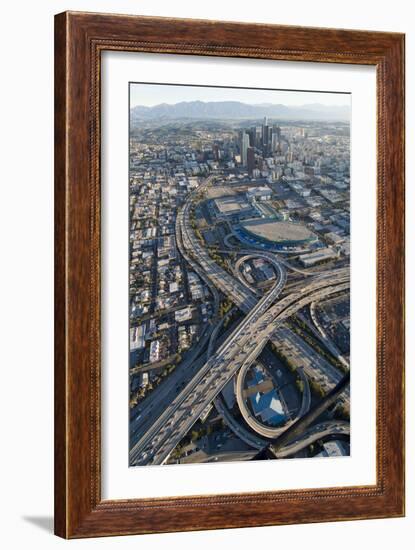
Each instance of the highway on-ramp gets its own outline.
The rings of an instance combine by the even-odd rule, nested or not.
[[[171,452],[191,427],[206,407],[222,390],[231,377],[241,368],[251,364],[257,358],[277,327],[301,308],[313,301],[318,301],[349,287],[349,272],[348,268],[336,270],[316,276],[305,286],[277,301],[285,284],[286,278],[285,270],[280,263],[276,261],[277,277],[275,286],[260,300],[244,285],[212,260],[207,252],[200,244],[192,231],[189,216],[191,201],[191,196],[177,216],[177,225],[183,245],[186,249],[186,258],[192,266],[197,264],[197,272],[230,298],[247,315],[229,337],[200,369],[174,399],[165,405],[165,409],[154,421],[147,431],[139,437],[132,447],[130,453],[130,464],[160,464],[166,461]]]

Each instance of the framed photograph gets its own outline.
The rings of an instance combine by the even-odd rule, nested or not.
[[[404,516],[404,40],[403,34],[67,12],[55,20],[55,533],[71,538]]]

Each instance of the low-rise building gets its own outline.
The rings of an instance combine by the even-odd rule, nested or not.
[[[324,248],[314,252],[306,254],[301,255],[299,258],[300,263],[305,267],[310,267],[315,265],[321,262],[330,260],[338,257],[338,252],[331,248]]]
[[[145,348],[145,325],[139,325],[138,327],[134,327],[130,328],[130,350],[133,351]]]
[[[178,322],[183,322],[191,319],[192,317],[192,307],[188,306],[175,312],[175,320]]]
[[[151,342],[150,348],[149,363],[153,363],[159,360],[160,350],[160,342],[159,340],[155,340]]]
[[[271,189],[267,186],[261,186],[257,187],[254,187],[248,190],[246,194],[248,200],[253,200],[253,199],[262,201],[269,200],[271,199],[271,195],[272,195]]]

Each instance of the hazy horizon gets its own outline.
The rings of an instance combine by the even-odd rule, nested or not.
[[[191,85],[162,84],[130,83],[130,109],[137,106],[148,107],[154,107],[162,104],[173,105],[184,102],[200,101],[206,103],[231,101],[243,103],[250,105],[283,105],[289,107],[303,107],[316,104],[328,107],[350,107],[350,93],[290,90],[215,87]]]

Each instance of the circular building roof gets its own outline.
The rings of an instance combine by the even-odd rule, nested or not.
[[[316,235],[305,226],[297,223],[265,219],[256,219],[254,220],[249,220],[240,223],[240,227],[246,232],[260,240],[263,240],[272,243],[302,243],[314,241],[317,239]]]

